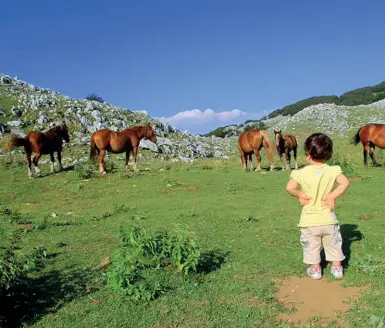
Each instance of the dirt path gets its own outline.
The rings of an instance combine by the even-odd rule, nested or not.
[[[303,278],[293,277],[286,280],[282,281],[277,294],[277,298],[286,308],[294,310],[292,313],[282,314],[280,317],[281,319],[295,323],[307,323],[311,317],[322,317],[330,320],[337,319],[337,314],[346,312],[351,308],[350,304],[352,300],[358,298],[364,287],[341,287],[341,281],[332,281],[324,279],[318,280],[314,280],[307,277]]]

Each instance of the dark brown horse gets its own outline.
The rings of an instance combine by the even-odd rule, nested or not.
[[[133,154],[133,166],[134,170],[137,170],[136,158],[141,138],[149,139],[155,143],[157,139],[150,124],[144,126],[136,126],[117,132],[112,131],[108,129],[102,129],[94,133],[91,138],[91,147],[90,158],[92,159],[98,154],[99,170],[100,174],[106,174],[106,165],[104,160],[106,151],[113,153],[119,153],[126,152],[126,169],[128,169],[128,163],[131,150]]]
[[[38,161],[43,154],[49,154],[51,159],[51,172],[54,172],[54,164],[55,160],[54,156],[54,152],[57,152],[57,157],[59,164],[60,171],[63,169],[61,161],[62,143],[64,139],[68,144],[70,140],[67,126],[64,122],[61,126],[56,126],[45,132],[40,132],[36,131],[28,133],[26,137],[24,138],[11,134],[5,148],[10,151],[16,147],[24,146],[27,160],[28,177],[32,179],[31,160],[31,156],[33,152],[36,156],[32,159],[37,177],[41,172],[38,166]]]
[[[369,147],[369,153],[372,160],[373,166],[377,166],[378,165],[375,159],[375,148],[376,146],[382,149],[385,149],[385,124],[369,123],[359,129],[356,135],[352,138],[351,143],[354,143],[356,145],[361,141],[363,147],[364,165],[366,166],[368,165],[367,161],[367,157],[368,149]]]
[[[252,163],[252,155],[254,152],[256,159],[257,163],[255,171],[261,171],[261,158],[260,151],[263,146],[267,154],[270,165],[271,172],[274,168],[273,160],[272,159],[273,155],[273,151],[269,137],[266,131],[262,130],[253,130],[244,133],[239,136],[238,141],[238,150],[239,150],[244,171],[248,170],[247,169],[247,160],[250,159],[250,169],[253,170]]]
[[[290,160],[291,160],[291,156],[290,152],[293,151],[294,158],[295,162],[295,168],[298,169],[297,158],[297,141],[295,137],[291,135],[287,135],[283,136],[281,130],[277,131],[278,130],[274,130],[276,149],[281,161],[282,165],[282,170],[285,170],[285,167],[283,159],[283,155],[285,152],[286,165],[286,169],[291,169]]]

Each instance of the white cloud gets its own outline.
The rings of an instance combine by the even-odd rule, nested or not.
[[[229,111],[216,112],[211,109],[207,109],[204,111],[197,109],[193,109],[180,112],[170,117],[164,117],[158,118],[172,125],[179,126],[177,125],[184,124],[192,125],[201,124],[206,124],[206,123],[218,121],[222,123],[231,121],[232,120],[244,117],[246,116],[246,113],[238,109],[234,109]]]

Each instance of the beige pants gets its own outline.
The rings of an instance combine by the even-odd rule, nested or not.
[[[300,238],[303,249],[303,262],[307,264],[318,264],[321,262],[321,258],[320,254],[322,245],[324,249],[326,256],[326,260],[332,262],[337,261],[341,261],[345,259],[345,257],[342,251],[342,238],[340,233],[340,229],[338,224],[333,225],[329,225],[309,227],[301,228],[301,236]]]

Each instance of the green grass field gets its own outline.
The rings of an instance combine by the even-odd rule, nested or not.
[[[203,161],[192,164],[178,164],[166,162],[140,163],[140,169],[148,167],[152,170],[127,174],[123,172],[123,162],[119,160],[113,172],[102,178],[96,176],[82,181],[72,170],[50,175],[48,165],[42,165],[44,178],[28,179],[24,165],[2,166],[0,170],[0,206],[21,213],[27,221],[32,221],[33,230],[23,233],[20,252],[28,254],[36,247],[45,247],[48,253],[44,269],[29,275],[21,285],[21,300],[11,319],[14,326],[19,324],[31,327],[294,327],[295,325],[279,320],[279,314],[289,311],[276,300],[277,282],[290,276],[305,276],[297,225],[300,213],[300,205],[284,191],[289,175],[288,171],[243,173],[238,156],[226,161]],[[327,327],[378,327],[369,320],[374,316],[380,320],[385,317],[385,238],[384,167],[363,169],[360,147],[341,146],[339,153],[349,153],[358,176],[352,182],[350,189],[338,202],[337,212],[344,241],[344,249],[348,258],[343,284],[347,286],[367,286],[360,298],[352,303],[351,311],[328,323]],[[104,258],[112,256],[118,245],[118,230],[123,225],[129,225],[135,220],[151,231],[163,229],[191,234],[209,259],[204,270],[188,276],[175,273],[164,275],[169,288],[165,294],[148,303],[137,303],[113,291],[104,281],[104,270],[95,269]],[[308,323],[308,327],[319,327],[319,320],[315,318]],[[44,217],[48,217],[48,225],[44,226]],[[331,279],[330,274],[326,274],[324,279]]]

